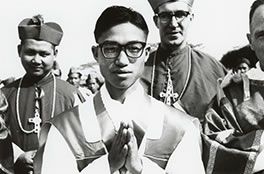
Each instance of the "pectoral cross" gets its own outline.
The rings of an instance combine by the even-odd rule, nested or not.
[[[36,86],[35,89],[35,105],[34,116],[33,118],[29,118],[28,121],[29,123],[33,123],[34,125],[33,132],[39,135],[41,127],[41,123],[42,121],[40,115],[40,100],[43,96],[43,91],[40,89],[41,88]]]
[[[33,132],[39,135],[40,131],[41,125],[40,125],[42,121],[40,117],[39,118],[39,114],[35,114],[35,117],[31,118],[28,119],[29,124],[30,123],[33,123],[34,125]]]
[[[167,78],[168,78],[167,82],[166,91],[164,92],[160,92],[160,97],[163,98],[164,98],[164,103],[168,105],[172,105],[173,103],[177,101],[178,96],[179,96],[177,92],[175,94],[173,91],[173,86],[171,78],[170,69],[168,68]]]

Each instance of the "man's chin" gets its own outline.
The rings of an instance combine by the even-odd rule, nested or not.
[[[40,77],[45,76],[43,73],[32,73],[33,76]]]
[[[170,41],[166,44],[168,47],[169,48],[176,48],[180,47],[183,43],[183,41],[173,40],[174,41]]]
[[[121,84],[116,84],[115,86],[120,89],[126,89],[130,87],[132,85],[125,83],[119,83]]]
[[[183,37],[176,36],[172,35],[173,36],[167,36],[167,40],[166,38],[167,41],[165,41],[169,44],[174,45],[179,45],[184,41]]]
[[[45,77],[47,74],[48,73],[38,72],[29,72],[28,74],[31,76],[39,78]]]
[[[123,89],[127,89],[133,85],[134,83],[130,81],[120,81],[119,83],[115,83],[114,85],[116,88]]]

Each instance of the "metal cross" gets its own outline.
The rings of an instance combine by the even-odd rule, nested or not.
[[[176,91],[176,93],[173,92],[173,86],[171,78],[170,69],[168,68],[167,78],[168,78],[167,82],[166,91],[164,92],[160,92],[160,97],[163,98],[164,98],[164,103],[168,105],[172,105],[173,103],[177,101],[179,95]]]
[[[35,113],[35,117],[31,118],[28,119],[29,124],[30,123],[33,123],[34,125],[34,127],[33,132],[38,134],[39,136],[40,131],[41,125],[40,125],[42,121],[39,115],[39,113]]]

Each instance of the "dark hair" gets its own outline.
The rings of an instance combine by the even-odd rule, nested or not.
[[[250,9],[249,18],[249,20],[250,24],[251,24],[254,13],[259,6],[264,5],[264,0],[257,0],[255,1],[254,1]]]
[[[89,80],[94,79],[95,79],[98,84],[100,87],[104,84],[104,80],[98,75],[94,74],[88,74],[86,81],[86,84],[88,84]]]
[[[146,35],[147,36],[149,32],[147,24],[143,16],[139,13],[135,11],[130,8],[128,8],[121,6],[111,6],[104,10],[98,19],[95,26],[94,34],[96,42],[98,42],[98,40],[101,35],[112,27],[117,25],[120,24],[129,22],[141,29],[143,30]]]
[[[236,49],[229,51],[225,54],[223,56],[220,61],[225,67],[229,69],[233,69],[237,67],[240,63],[244,63],[243,62],[248,64],[250,68],[255,67],[255,65],[258,60],[255,53],[250,47],[249,44],[238,49]]]
[[[68,74],[68,77],[70,77],[70,75],[75,73],[79,75],[78,76],[80,79],[82,76],[83,75],[79,72],[75,71],[71,72],[71,70]]]

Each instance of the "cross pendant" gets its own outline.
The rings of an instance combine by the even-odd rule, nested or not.
[[[177,101],[178,95],[178,93],[171,93],[171,91],[167,91],[165,92],[161,92],[160,95],[161,98],[164,98],[164,103],[168,105],[172,105],[175,99],[175,101]]]
[[[33,123],[34,125],[34,127],[33,132],[39,134],[41,126],[40,125],[40,124],[42,121],[40,117],[36,115],[34,116],[36,117],[30,118],[28,120],[29,123]]]
[[[173,84],[171,78],[170,69],[168,69],[167,76],[167,84],[166,91],[164,92],[160,92],[160,97],[163,98],[164,98],[164,103],[168,105],[172,105],[173,103],[177,101],[179,95],[176,91],[176,93],[173,92]]]

